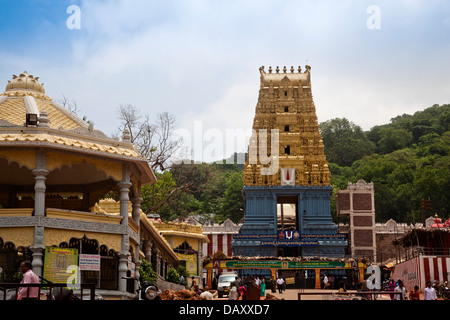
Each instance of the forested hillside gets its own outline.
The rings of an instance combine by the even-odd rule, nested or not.
[[[345,189],[348,181],[354,182],[361,178],[368,182],[374,182],[375,190],[376,220],[380,222],[384,222],[391,218],[399,222],[421,222],[421,198],[430,199],[435,213],[444,218],[449,217],[450,189],[450,104],[440,106],[435,105],[422,111],[417,112],[413,115],[402,115],[392,119],[389,124],[375,126],[366,132],[362,132],[361,128],[345,119],[334,119],[320,124],[321,131],[325,146],[325,150],[332,174],[332,183],[335,190]],[[432,211],[426,214],[431,215]]]
[[[361,178],[368,182],[374,182],[375,190],[376,220],[382,223],[392,218],[398,222],[421,222],[421,198],[430,199],[434,210],[441,218],[448,218],[450,198],[450,105],[435,105],[412,115],[402,115],[392,119],[390,123],[376,126],[367,131],[344,118],[339,118],[320,123],[320,130],[324,141],[325,151],[332,175],[332,183],[334,190],[332,200],[332,214],[335,215],[334,195],[339,189],[346,189],[348,181],[355,182]],[[158,174],[158,183],[143,189],[143,209],[149,212],[159,213],[164,219],[169,220],[190,214],[204,215],[205,219],[212,217],[216,221],[221,222],[228,218],[236,222],[243,218],[242,179],[243,165],[207,164],[186,165],[180,164]]]

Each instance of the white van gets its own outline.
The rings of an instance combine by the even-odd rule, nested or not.
[[[225,272],[219,276],[217,289],[218,291],[218,297],[220,298],[224,296],[224,295],[228,295],[230,287],[232,282],[235,282],[238,278],[238,276],[236,272]]]

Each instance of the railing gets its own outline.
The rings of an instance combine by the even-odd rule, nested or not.
[[[298,300],[301,300],[302,295],[330,295],[335,296],[333,295],[343,296],[342,300],[344,300],[345,296],[350,297],[355,296],[359,296],[368,300],[374,300],[375,296],[378,295],[393,295],[402,294],[402,292],[372,291],[359,291],[337,292],[326,292],[321,291],[317,292],[298,292]],[[338,300],[342,299],[336,298],[334,299]]]
[[[397,263],[398,262],[399,262],[412,259],[416,257],[424,255],[427,256],[450,256],[450,248],[438,248],[428,247],[416,246],[414,247],[404,248],[400,248],[398,254],[395,258]]]
[[[24,288],[37,287],[38,289],[37,300],[83,300],[83,295],[86,296],[83,291],[87,289],[90,291],[88,295],[90,299],[88,300],[95,300],[95,284],[81,284],[77,285],[80,289],[80,297],[74,295],[73,290],[67,288],[67,284],[44,283],[34,284],[6,283],[2,283],[0,286],[0,291],[3,295],[0,300],[7,300],[7,296],[9,295],[11,300],[12,293],[13,291],[15,295],[13,301],[17,297],[19,292],[19,288]],[[28,298],[30,293],[28,288],[22,298]],[[12,289],[14,290],[7,290]]]

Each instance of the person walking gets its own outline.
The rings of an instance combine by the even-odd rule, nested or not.
[[[237,289],[235,283],[231,283],[231,285],[228,297],[230,301],[231,300],[237,300],[237,296],[238,294]]]
[[[265,297],[265,293],[266,285],[265,277],[263,276],[262,275],[260,287],[261,287],[260,295],[261,297]]]
[[[326,289],[329,284],[327,275],[325,274],[324,273],[323,284],[323,289]]]
[[[281,277],[281,275],[279,275],[277,281],[277,286],[280,294],[282,294],[283,287],[284,281]]]
[[[410,291],[409,298],[411,300],[420,300],[420,296],[419,287],[416,285],[415,285],[413,290]]]
[[[38,284],[39,280],[38,276],[32,271],[32,266],[31,262],[27,261],[23,261],[20,265],[20,270],[23,275],[23,280],[22,278],[21,284]],[[37,300],[39,291],[39,287],[20,287],[19,290],[17,300]]]
[[[428,286],[424,289],[424,300],[437,300],[437,295],[435,290],[432,286],[431,281],[427,281],[426,285]]]
[[[400,280],[398,281],[398,285],[395,289],[394,292],[398,292],[401,294],[395,294],[395,300],[407,300],[407,296],[406,289],[402,280]]]
[[[394,291],[397,286],[397,285],[394,280],[395,279],[391,279],[390,283],[389,284],[389,291],[394,292]],[[391,300],[395,300],[395,296],[394,294],[390,294],[390,296]]]

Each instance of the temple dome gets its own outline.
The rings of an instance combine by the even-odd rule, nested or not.
[[[33,77],[35,76],[28,74],[25,70],[24,72],[19,75],[20,76],[13,75],[13,80],[9,80],[7,85],[5,91],[14,90],[31,90],[40,92],[44,94],[45,94],[45,90],[43,86],[43,84],[38,81],[39,77]]]

